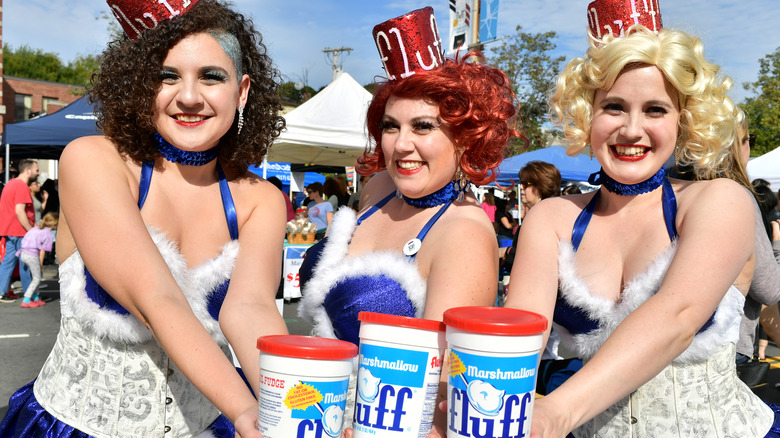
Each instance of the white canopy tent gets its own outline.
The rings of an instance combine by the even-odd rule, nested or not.
[[[761,178],[767,180],[771,185],[772,190],[777,191],[780,187],[780,147],[779,147],[759,157],[750,160],[747,165],[747,171],[751,181],[757,178]]]
[[[366,129],[366,111],[373,96],[344,71],[331,83],[309,100],[285,115],[286,128],[270,149],[267,157],[268,161],[295,163],[311,163],[320,165],[343,166],[354,166],[356,158],[361,155],[368,143],[368,137]]]

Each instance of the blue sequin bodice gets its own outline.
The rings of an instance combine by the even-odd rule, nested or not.
[[[395,251],[378,251],[347,258],[349,242],[359,221],[353,211],[344,207],[335,214],[327,237],[309,249],[300,271],[300,276],[303,298],[298,314],[314,324],[314,335],[345,340],[359,344],[359,323],[357,316],[360,311],[366,311],[415,317],[422,317],[425,303],[426,282],[419,273],[413,256],[404,256],[400,248]],[[424,232],[428,231],[438,218],[438,213],[425,225]],[[421,242],[426,234],[421,232],[418,238]],[[360,220],[367,219],[365,214]]]

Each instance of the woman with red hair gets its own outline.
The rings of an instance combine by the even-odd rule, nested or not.
[[[361,211],[357,215],[350,209],[342,208],[334,216],[327,238],[309,250],[300,272],[304,298],[300,310],[301,315],[313,323],[315,335],[359,342],[357,313],[367,311],[440,320],[447,308],[466,305],[491,305],[496,298],[498,265],[497,244],[493,227],[470,189],[470,185],[492,182],[508,141],[517,134],[511,123],[516,111],[508,79],[499,69],[460,60],[445,60],[438,51],[440,43],[430,8],[425,8],[374,27],[374,32],[385,66],[388,80],[379,85],[367,113],[368,131],[374,143],[358,161],[358,173],[364,175],[377,173],[364,188],[360,199]],[[406,40],[394,47],[396,35],[382,28],[409,29],[409,21],[420,20],[422,31],[399,35],[432,36],[431,42]]]

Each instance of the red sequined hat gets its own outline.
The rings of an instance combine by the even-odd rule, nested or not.
[[[659,0],[597,0],[590,3],[587,10],[588,22],[591,34],[595,37],[601,39],[604,35],[611,34],[616,37],[624,36],[627,29],[636,24],[642,25],[652,31],[657,32],[662,29],[661,13],[659,7]]]
[[[411,12],[377,25],[373,29],[373,36],[386,72],[388,80],[402,79],[412,75],[417,71],[430,70],[441,65],[444,61],[442,50],[442,45],[432,7],[428,6]]]
[[[154,28],[161,21],[169,19],[182,14],[192,8],[193,5],[197,3],[197,0],[107,0],[108,5],[129,38],[134,39],[145,29]]]

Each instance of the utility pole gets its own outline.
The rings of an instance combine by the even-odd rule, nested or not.
[[[326,48],[322,51],[330,56],[328,57],[333,56],[333,67],[332,81],[335,81],[338,75],[342,71],[342,67],[339,63],[339,56],[342,51],[348,53],[354,49],[346,47],[340,47],[338,48]]]

